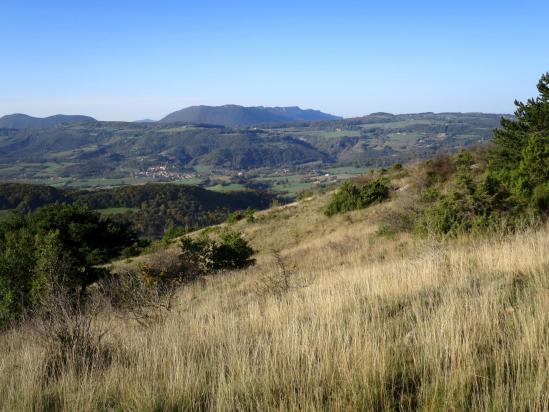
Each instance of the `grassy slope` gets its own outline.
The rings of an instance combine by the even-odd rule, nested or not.
[[[113,345],[113,363],[108,369],[94,370],[79,379],[70,373],[44,383],[42,365],[46,355],[26,328],[0,336],[0,347],[6,352],[0,359],[0,394],[5,410],[44,408],[49,404],[68,410],[344,410],[549,410],[549,255],[549,227],[490,239],[466,238],[444,242],[402,235],[389,239],[376,235],[376,222],[388,209],[401,207],[406,201],[406,191],[396,192],[391,202],[327,219],[321,211],[328,198],[324,195],[257,214],[256,224],[237,223],[258,251],[258,265],[243,271],[212,277],[181,290],[176,309],[150,328],[139,327],[108,312],[97,321],[108,333],[105,339]],[[287,269],[293,272],[290,291],[278,294],[268,287],[281,273],[271,251],[280,250]]]

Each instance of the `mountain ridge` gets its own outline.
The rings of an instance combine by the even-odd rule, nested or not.
[[[191,106],[182,109],[171,113],[159,120],[159,123],[168,123],[183,122],[205,124],[213,124],[231,127],[240,126],[247,126],[270,123],[279,123],[295,121],[330,120],[339,120],[341,117],[321,112],[321,111],[310,109],[302,109],[298,106],[278,107],[254,106],[249,107],[231,104],[219,106],[209,106],[205,105]]]
[[[59,114],[42,118],[20,113],[11,114],[0,117],[0,128],[23,129],[31,128],[31,129],[55,126],[60,124],[98,122],[93,117],[82,115],[67,115]]]

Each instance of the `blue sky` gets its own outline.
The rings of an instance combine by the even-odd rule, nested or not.
[[[549,1],[375,1],[223,1],[46,1],[0,0],[0,115],[18,112],[39,116],[55,114],[88,114],[102,120],[157,119],[174,110],[195,104],[297,105],[345,116],[361,115],[377,111],[400,113],[428,111],[461,111],[512,112],[514,98],[525,99],[536,94],[535,85],[541,73],[549,70]]]

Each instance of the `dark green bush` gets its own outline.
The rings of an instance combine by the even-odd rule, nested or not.
[[[541,184],[535,187],[533,191],[532,198],[532,205],[540,212],[545,214],[549,213],[549,183],[544,183],[546,184]]]
[[[349,211],[364,208],[374,203],[382,201],[388,198],[390,190],[386,179],[379,178],[369,182],[360,188],[350,182],[345,182],[337,192],[333,194],[331,201],[325,210],[326,216],[331,216],[335,214]]]
[[[478,232],[486,230],[494,226],[499,221],[496,215],[489,213],[483,204],[473,197],[463,197],[452,195],[443,197],[432,206],[426,209],[423,213],[417,224],[418,230],[423,233],[446,234],[454,235],[458,233],[476,231]]]
[[[117,224],[82,206],[74,205],[54,204],[38,209],[35,213],[24,215],[14,215],[0,226],[0,327],[18,319],[27,311],[37,309],[48,295],[52,288],[64,288],[72,301],[81,301],[85,296],[86,287],[108,272],[102,265],[118,255],[127,247],[135,243],[135,234],[125,225]]]
[[[361,189],[361,196],[363,204],[363,208],[377,202],[383,201],[389,197],[389,191],[390,191],[387,180],[381,179],[377,179],[365,185]]]
[[[254,250],[249,245],[247,241],[243,238],[239,232],[231,231],[225,231],[220,234],[220,242],[214,242],[212,249],[212,268],[213,270],[242,268],[250,265],[255,262],[250,258],[254,254]]]

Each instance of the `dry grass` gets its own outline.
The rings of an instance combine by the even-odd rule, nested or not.
[[[260,215],[256,224],[238,223],[260,252],[257,266],[243,271],[213,277],[180,290],[177,307],[161,323],[145,328],[105,313],[98,321],[111,332],[103,339],[114,348],[110,367],[89,370],[78,376],[69,369],[55,380],[44,379],[43,368],[48,355],[36,341],[31,328],[22,328],[0,336],[0,401],[3,410],[132,410],[139,411],[182,410],[514,410],[549,411],[549,227],[505,237],[440,242],[414,239],[408,236],[386,239],[375,235],[375,220],[387,204],[329,219],[321,214],[324,197]],[[263,276],[277,272],[271,250],[278,250],[303,287],[291,288],[286,294],[274,293],[256,288]]]

